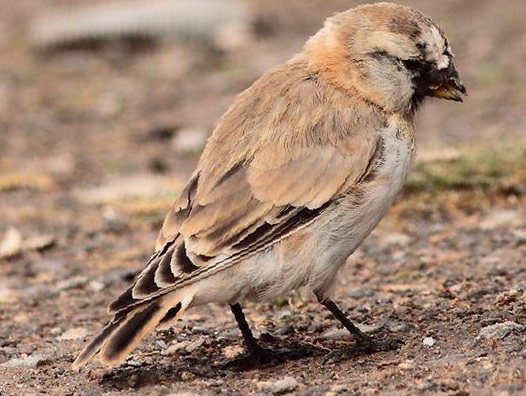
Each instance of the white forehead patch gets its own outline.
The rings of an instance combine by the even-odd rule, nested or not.
[[[448,67],[451,59],[444,53],[449,51],[446,48],[446,43],[444,38],[440,32],[435,26],[431,26],[430,29],[425,31],[422,36],[424,43],[426,43],[426,57],[427,59],[436,63],[438,69],[444,69]]]
[[[437,68],[438,70],[442,70],[448,68],[449,66],[450,60],[448,56],[447,55],[443,55],[438,61],[437,64]]]

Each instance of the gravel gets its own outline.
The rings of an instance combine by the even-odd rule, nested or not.
[[[519,324],[511,321],[506,321],[508,322],[494,324],[494,325],[487,326],[481,329],[475,341],[488,340],[499,340],[503,339],[507,336],[512,332],[522,332],[525,330],[525,326]]]

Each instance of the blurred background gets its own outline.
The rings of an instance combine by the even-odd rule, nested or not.
[[[211,366],[241,351],[235,324],[225,308],[203,307],[159,343],[145,343],[146,355],[137,353],[129,365],[110,374],[99,368],[80,376],[68,370],[70,361],[89,334],[93,334],[107,318],[105,306],[135,276],[149,256],[166,211],[187,180],[213,127],[235,96],[270,68],[292,57],[330,14],[368,2],[351,0],[0,0],[0,394],[4,381],[25,384],[25,390],[45,389],[42,394],[101,394],[101,389],[127,389],[146,384],[173,383],[196,376],[223,386]],[[525,0],[397,0],[427,13],[442,25],[451,42],[459,71],[470,95],[463,104],[429,99],[417,119],[418,159],[403,192],[386,220],[351,258],[336,294],[348,304],[350,316],[360,323],[379,324],[391,332],[406,332],[401,337],[409,343],[403,352],[407,363],[402,378],[396,360],[383,365],[381,354],[366,358],[372,365],[351,362],[321,372],[314,358],[308,376],[331,382],[338,371],[343,381],[363,379],[355,394],[379,380],[378,390],[396,387],[398,394],[419,394],[429,381],[429,366],[450,382],[435,389],[461,390],[465,386],[511,383],[525,362],[510,364],[512,352],[525,349],[518,337],[504,349],[491,349],[492,363],[462,363],[459,344],[469,353],[482,324],[524,319],[524,311],[512,304],[526,301],[524,261],[526,254],[526,6]],[[248,305],[249,318],[255,326],[309,341],[336,326],[308,296],[266,304]],[[439,365],[440,350],[433,352],[421,343],[425,327],[460,366]],[[199,344],[183,359],[174,359],[166,348],[169,343],[178,352],[187,338]],[[414,383],[420,377],[419,390],[399,391]],[[244,390],[257,387],[236,377]],[[301,378],[307,366],[292,367]],[[469,380],[454,377],[469,370]],[[223,372],[229,386],[235,377]],[[439,342],[452,339],[449,349]],[[498,374],[491,364],[502,368]],[[371,376],[363,375],[368,366]]]
[[[228,108],[234,97],[270,68],[285,61],[301,49],[307,38],[318,30],[328,15],[367,2],[347,0],[265,0],[119,0],[113,1],[21,0],[0,3],[0,218],[0,257],[8,258],[58,245],[64,248],[62,253],[83,263],[122,255],[115,265],[142,267],[166,211],[188,178],[217,119]],[[447,32],[456,55],[456,63],[470,96],[463,104],[430,99],[418,117],[418,163],[407,185],[406,194],[415,194],[423,214],[454,217],[459,208],[470,213],[500,202],[517,206],[526,192],[525,128],[526,124],[526,3],[521,0],[509,0],[505,3],[492,0],[408,0],[400,2],[417,8],[435,18]],[[434,202],[442,189],[454,193],[447,201]]]
[[[0,173],[32,173],[38,179],[70,188],[95,184],[107,178],[144,173],[158,175],[175,173],[184,179],[193,166],[192,154],[198,154],[218,117],[226,110],[234,97],[267,70],[300,51],[305,40],[319,29],[324,19],[331,14],[367,2],[350,0],[268,1],[244,0],[116,1],[19,0],[1,2],[0,10]],[[457,64],[470,95],[463,105],[430,99],[418,119],[418,142],[423,151],[476,145],[524,135],[526,122],[526,2],[519,0],[509,0],[504,3],[493,0],[408,0],[399,2],[418,8],[440,22],[452,42]]]

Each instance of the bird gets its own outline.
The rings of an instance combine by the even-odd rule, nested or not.
[[[73,361],[73,368],[78,369],[96,357],[106,366],[114,366],[124,361],[141,340],[156,328],[168,328],[174,325],[187,309],[210,303],[229,305],[240,328],[248,356],[258,363],[272,358],[272,351],[260,345],[250,328],[240,304],[248,299],[265,300],[301,287],[307,287],[356,339],[357,343],[371,352],[398,348],[400,340],[378,340],[361,332],[331,298],[332,287],[347,259],[383,218],[402,186],[415,156],[415,114],[428,96],[460,102],[467,93],[454,64],[451,46],[443,30],[429,16],[406,6],[383,2],[359,6],[330,16],[319,31],[308,39],[302,50],[285,63],[270,70],[237,96],[228,110],[219,120],[206,144],[196,169],[165,218],[151,258],[132,284],[108,306],[113,318]]]

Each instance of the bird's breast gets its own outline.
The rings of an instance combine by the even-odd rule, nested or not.
[[[412,163],[414,150],[412,135],[402,133],[396,128],[388,128],[382,135],[382,150],[369,176],[360,183],[349,190],[326,214],[318,225],[319,247],[328,253],[327,263],[332,262],[340,266],[347,258],[370,233],[384,216],[403,184]]]

